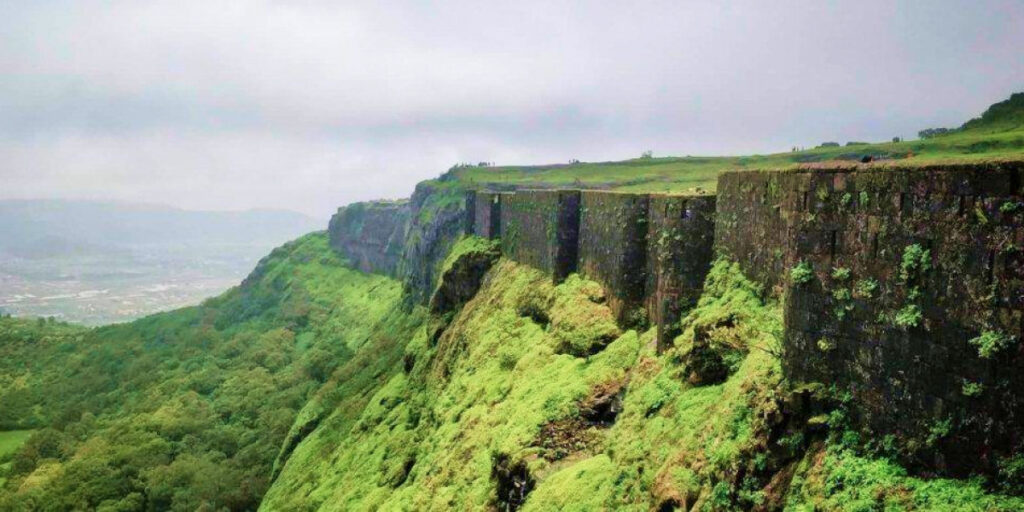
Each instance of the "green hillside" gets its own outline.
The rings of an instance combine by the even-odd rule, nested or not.
[[[337,367],[384,333],[375,327],[387,319],[415,317],[395,314],[401,287],[392,280],[351,270],[327,247],[325,235],[318,232],[274,250],[241,286],[195,307],[92,330],[42,320],[0,319],[0,407],[3,430],[38,428],[14,454],[0,454],[0,462],[10,462],[0,494],[0,510],[252,510],[268,487],[273,463],[297,413]]]
[[[780,375],[776,336],[782,318],[777,303],[762,303],[759,291],[739,275],[737,267],[721,262],[713,271],[700,304],[683,322],[686,329],[675,349],[659,356],[652,348],[653,332],[619,331],[597,285],[573,276],[558,287],[537,270],[506,261],[493,270],[489,281],[434,342],[435,324],[430,323],[403,346],[386,382],[369,400],[339,392],[326,417],[292,455],[262,505],[261,510],[487,510],[673,510],[746,510],[758,507],[799,510],[898,510],[927,509],[1015,510],[1024,507],[1024,500],[987,493],[978,482],[916,479],[886,458],[883,451],[859,455],[857,434],[845,430],[842,408],[826,416],[813,416],[810,411],[794,413]],[[728,378],[720,383],[697,383],[692,375],[705,371],[698,353],[709,327],[713,343],[729,346]],[[772,481],[779,474],[794,474],[794,486],[772,489]]]

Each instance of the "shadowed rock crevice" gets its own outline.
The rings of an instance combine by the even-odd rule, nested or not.
[[[625,388],[621,382],[609,382],[596,387],[590,396],[579,403],[579,415],[551,422],[544,425],[533,445],[542,448],[540,456],[549,461],[557,461],[578,453],[590,451],[599,446],[604,438],[604,430],[613,426],[622,408],[622,401],[625,394]]]
[[[459,242],[447,260],[440,282],[430,301],[429,307],[431,312],[437,314],[453,311],[470,299],[476,294],[486,273],[500,257],[500,252],[496,243],[474,237]]]
[[[523,461],[512,463],[507,455],[501,454],[494,458],[492,469],[492,478],[496,483],[497,498],[496,507],[499,511],[510,512],[517,510],[525,503],[527,496],[534,488],[535,482]]]

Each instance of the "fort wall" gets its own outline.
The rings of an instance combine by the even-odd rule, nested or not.
[[[575,190],[536,190],[504,195],[500,199],[500,226],[502,253],[513,260],[524,263],[549,273],[557,283],[575,271],[577,266],[580,211],[580,192]]]
[[[720,175],[717,198],[563,190],[469,193],[464,205],[452,206],[443,223],[488,238],[501,238],[502,255],[547,272],[556,283],[575,271],[601,284],[619,321],[628,327],[657,326],[659,347],[666,347],[679,332],[679,318],[695,305],[714,257],[735,260],[748,278],[763,286],[764,296],[783,298],[782,370],[792,383],[820,382],[849,397],[852,425],[878,437],[893,436],[903,461],[945,474],[995,473],[1005,457],[1024,447],[1024,350],[1019,342],[1024,330],[1024,162],[898,168],[875,165],[810,170],[729,172]],[[414,268],[418,257],[400,257],[411,210],[405,203],[356,204],[340,210],[330,223],[330,244],[361,269],[393,275],[401,264]]]

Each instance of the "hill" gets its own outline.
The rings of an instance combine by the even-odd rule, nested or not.
[[[992,105],[979,117],[967,122],[959,129],[964,132],[976,131],[974,132],[987,131],[992,132],[1017,130],[1024,129],[1024,92],[1012,94],[1009,99]]]
[[[367,361],[366,355],[379,353],[368,347],[408,336],[407,325],[418,317],[396,313],[401,287],[389,279],[351,270],[328,248],[324,234],[314,234],[285,245],[264,258],[243,285],[195,307],[155,315],[127,324],[88,329],[52,321],[2,318],[0,326],[0,430],[36,430],[14,454],[4,453],[0,462],[8,462],[7,483],[0,491],[1,510],[222,510],[255,509],[269,483],[273,462],[297,413],[335,369],[356,357],[368,371],[388,361],[386,356]],[[360,380],[345,380],[348,386],[374,386],[375,373]]]

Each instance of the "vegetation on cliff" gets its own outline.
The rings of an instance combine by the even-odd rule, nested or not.
[[[1024,463],[1007,464],[1003,481],[934,479],[912,474],[893,461],[891,439],[866,439],[848,425],[848,397],[822,384],[797,386],[785,380],[780,365],[781,308],[726,260],[715,262],[696,306],[681,320],[675,341],[656,347],[654,330],[636,331],[617,323],[602,286],[573,274],[556,286],[545,273],[499,256],[496,241],[460,237],[462,191],[468,186],[576,185],[659,191],[704,187],[721,169],[796,164],[871,154],[917,162],[954,155],[985,159],[1024,149],[1020,131],[969,130],[924,141],[833,147],[763,157],[658,159],[536,168],[458,167],[440,180],[422,183],[411,201],[402,262],[390,277],[360,273],[330,249],[324,233],[308,235],[271,252],[240,286],[199,306],[92,330],[45,320],[0,319],[0,455],[0,510],[468,510],[1021,510],[1024,500],[994,491],[1017,492]],[[988,332],[971,341],[983,358],[998,353],[1009,343],[1001,332]],[[812,269],[798,265],[790,275],[794,282],[812,285]],[[857,281],[856,293],[872,294],[878,282]],[[835,268],[832,279],[849,280],[849,269]],[[422,306],[431,292],[439,298],[433,311]],[[907,258],[908,277],[922,259]],[[832,343],[824,338],[817,346],[826,352]],[[964,394],[979,391],[964,382]]]
[[[451,320],[427,319],[408,341],[376,346],[377,356],[392,361],[379,388],[350,396],[331,383],[319,394],[337,397],[323,419],[293,451],[262,505],[263,510],[447,510],[451,509],[594,510],[723,510],[791,508],[795,510],[952,509],[1011,510],[1024,506],[1023,500],[986,493],[979,482],[915,478],[880,454],[863,452],[857,435],[845,429],[842,408],[832,408],[823,389],[789,389],[782,378],[778,358],[781,318],[778,304],[761,300],[761,291],[739,275],[737,266],[721,261],[713,269],[699,304],[683,321],[684,330],[673,347],[660,354],[655,351],[652,332],[619,331],[599,286],[574,275],[556,287],[539,271],[502,259],[490,272],[479,292]],[[716,358],[722,368],[718,379],[694,379]]]

